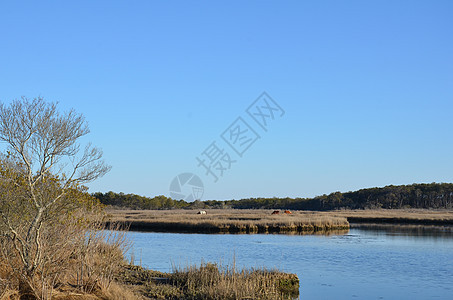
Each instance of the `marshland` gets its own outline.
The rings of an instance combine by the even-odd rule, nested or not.
[[[104,207],[98,200],[87,192],[86,184],[108,173],[111,167],[102,160],[102,151],[89,143],[83,148],[78,140],[90,131],[83,116],[72,111],[59,113],[56,103],[46,101],[40,97],[32,99],[23,97],[8,104],[0,103],[0,141],[6,142],[7,146],[0,149],[0,300],[95,299],[236,299],[240,298],[265,299],[291,299],[298,296],[299,280],[297,275],[266,268],[245,268],[237,269],[235,265],[208,263],[197,266],[189,264],[162,274],[136,267],[125,256],[130,245],[122,223],[114,221],[105,226]]]
[[[336,230],[346,230],[350,228],[350,223],[407,224],[430,225],[453,225],[453,210],[403,209],[394,210],[386,209],[362,210],[309,211],[287,211],[283,210],[245,209],[205,209],[206,214],[198,214],[199,210],[126,210],[110,208],[106,210],[105,222],[125,222],[131,230],[138,231],[173,232],[221,233],[326,233]]]
[[[0,1],[0,209],[0,300],[23,300],[248,299],[453,299],[453,116],[453,1],[335,1],[181,1],[99,1],[19,1]]]
[[[126,265],[117,275],[117,280],[126,286],[137,295],[149,299],[268,299],[294,299],[299,297],[299,278],[294,274],[286,273],[273,269],[259,268],[239,269],[234,265],[224,265],[216,263],[202,263],[198,265],[173,266],[172,271],[168,273],[145,269],[136,265]]]
[[[200,214],[198,210],[118,210],[108,209],[105,222],[123,222],[129,226],[130,230],[137,231],[178,232],[211,233],[304,233],[327,232],[331,230],[344,230],[349,228],[349,224],[346,218],[341,216],[335,216],[316,212],[294,211],[262,210],[211,209],[203,211],[207,214]]]
[[[134,246],[128,253],[128,257],[137,265],[163,272],[171,272],[175,266],[198,264],[202,261],[230,265],[235,265],[239,268],[262,267],[269,269],[275,268],[288,273],[296,274],[300,280],[299,299],[427,299],[431,298],[444,299],[451,299],[451,279],[453,275],[453,229],[447,226],[439,226],[380,224],[371,226],[366,224],[353,224],[350,230],[328,235],[272,234],[188,234],[161,232],[128,232],[128,236]]]

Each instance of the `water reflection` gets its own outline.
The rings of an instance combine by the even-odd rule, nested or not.
[[[341,230],[330,230],[316,231],[312,231],[292,232],[286,232],[285,235],[292,235],[305,236],[309,235],[326,236],[330,236],[345,235],[349,233],[349,229],[343,229]],[[275,233],[278,234],[280,233]]]
[[[413,237],[433,239],[453,239],[453,226],[438,226],[434,225],[430,226],[422,225],[406,225],[384,224],[367,224],[350,224],[350,228],[353,229],[364,230],[369,235],[373,235],[380,236],[384,235],[388,236],[407,237]]]
[[[349,229],[339,229],[337,230],[332,230],[302,231],[298,231],[276,232],[269,232],[265,233],[249,232],[250,233],[244,232],[225,232],[215,233],[212,235],[278,235],[301,236],[330,236],[345,235],[349,233]],[[188,233],[191,234],[200,234],[198,233]],[[211,234],[213,233],[209,233],[207,234]]]
[[[197,264],[201,261],[218,262],[229,264],[231,259],[239,268],[261,267],[274,268],[299,275],[301,299],[411,299],[453,299],[453,289],[450,282],[453,277],[453,227],[431,226],[364,224],[352,224],[350,231],[331,232],[331,235],[245,234],[193,234],[147,233],[129,232],[129,236],[134,243],[133,251],[141,257],[136,263],[143,262],[144,267],[169,272],[173,263],[184,265]]]

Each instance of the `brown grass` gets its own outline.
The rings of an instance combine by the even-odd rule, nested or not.
[[[289,299],[298,294],[299,281],[296,275],[272,270],[237,270],[233,267],[224,267],[213,264],[205,264],[181,268],[175,268],[173,272],[167,274],[129,265],[124,259],[123,254],[128,245],[123,232],[116,227],[106,231],[98,230],[87,231],[81,235],[80,241],[70,247],[61,249],[57,256],[64,258],[53,262],[44,269],[47,273],[38,272],[31,285],[35,296],[29,299],[84,300],[186,299]],[[19,280],[14,270],[15,266],[12,261],[0,259],[0,300],[21,300]],[[0,247],[0,253],[4,251],[9,249]],[[66,239],[72,240],[69,235],[65,235]]]
[[[115,221],[130,223],[130,230],[145,231],[187,232],[224,233],[301,233],[326,232],[331,230],[348,229],[349,225],[345,217],[339,216],[322,215],[317,213],[309,212],[294,212],[290,214],[281,213],[277,215],[272,215],[272,210],[254,210],[212,209],[207,211],[207,215],[199,215],[196,210],[109,210],[106,222]]]
[[[32,299],[130,299],[128,290],[119,288],[114,281],[114,275],[125,262],[123,254],[127,249],[129,244],[125,237],[124,231],[114,231],[120,227],[112,227],[110,231],[100,231],[101,227],[99,227],[84,231],[65,223],[64,227],[55,225],[59,232],[60,241],[53,245],[42,243],[46,248],[44,263],[40,267],[34,276],[27,280],[29,288],[25,293],[21,291],[21,265],[7,240],[0,236],[0,300],[18,299],[26,294]],[[124,291],[122,293],[116,292],[120,289]]]
[[[176,286],[183,290],[187,299],[290,299],[298,295],[298,281],[297,277],[291,274],[286,274],[276,271],[263,269],[237,270],[234,266],[230,267],[207,263],[199,266],[192,266],[181,268],[175,268],[171,278]]]
[[[207,215],[199,215],[197,210],[119,210],[109,209],[106,221],[120,221],[130,223],[131,230],[142,231],[181,232],[226,233],[276,233],[299,234],[328,234],[338,230],[345,230],[349,229],[349,223],[372,223],[405,224],[432,225],[453,225],[453,210],[402,209],[347,210],[325,211],[293,211],[290,215],[284,214],[272,215],[273,210],[250,210],[228,209],[207,209]]]
[[[374,209],[372,210],[343,210],[324,212],[319,212],[321,215],[347,218],[350,223],[360,223],[383,224],[395,224],[418,225],[453,225],[453,210],[439,210],[417,209]]]
[[[129,285],[135,287],[136,292],[148,298],[157,299],[278,299],[293,299],[298,297],[299,293],[299,278],[294,274],[284,273],[276,270],[258,269],[249,269],[239,270],[235,268],[234,263],[231,267],[208,263],[203,263],[198,266],[174,267],[172,273],[164,273],[146,270],[137,266],[126,266],[119,279]]]

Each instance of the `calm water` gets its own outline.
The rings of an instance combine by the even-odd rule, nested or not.
[[[237,267],[275,267],[285,271],[295,273],[299,276],[301,282],[300,299],[453,299],[453,233],[452,229],[428,230],[418,227],[403,228],[395,227],[385,228],[356,228],[343,235],[323,236],[277,235],[222,235],[200,234],[144,233],[132,232],[128,234],[133,243],[133,252],[137,263],[154,270],[171,271],[172,264],[181,265],[198,264],[202,261],[230,263],[235,259]]]

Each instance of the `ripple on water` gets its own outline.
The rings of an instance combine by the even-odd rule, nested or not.
[[[387,231],[353,229],[346,235],[320,236],[249,235],[222,235],[143,233],[129,233],[130,238],[134,241],[134,253],[138,264],[140,257],[144,266],[157,270],[170,271],[172,263],[181,264],[194,263],[199,264],[202,260],[227,263],[235,262],[238,267],[277,267],[282,270],[298,274],[301,281],[301,299],[349,299],[355,295],[358,299],[453,299],[451,280],[453,276],[453,236],[425,236],[410,236],[393,232],[389,235]]]

